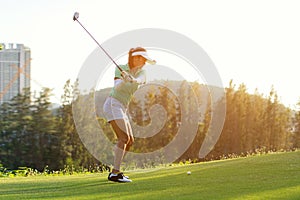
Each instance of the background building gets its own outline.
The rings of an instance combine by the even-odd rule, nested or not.
[[[15,96],[23,91],[24,88],[30,88],[30,74],[31,58],[31,54],[30,49],[22,44],[17,44],[11,43],[7,44],[3,43],[0,43],[0,104],[1,104],[10,100]]]

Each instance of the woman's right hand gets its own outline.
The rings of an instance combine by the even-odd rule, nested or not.
[[[121,75],[124,81],[127,82],[134,83],[138,81],[133,77],[131,76],[133,75],[131,75],[127,72],[126,71],[122,71]]]
[[[122,77],[125,82],[131,82],[132,78],[130,74],[125,71],[122,71],[121,74]]]

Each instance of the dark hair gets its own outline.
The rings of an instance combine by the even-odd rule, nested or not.
[[[146,53],[146,49],[145,49],[141,47],[135,47],[137,48],[132,48],[129,50],[128,57],[128,62],[129,66],[132,66],[133,62],[132,53],[139,51],[145,51]]]

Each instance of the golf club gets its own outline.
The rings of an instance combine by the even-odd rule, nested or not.
[[[81,23],[78,19],[79,17],[79,13],[77,12],[75,12],[73,16],[73,20],[78,22],[80,25],[90,36],[97,44],[110,59],[116,66],[121,72],[125,72],[113,59],[107,52],[98,42],[91,34]]]

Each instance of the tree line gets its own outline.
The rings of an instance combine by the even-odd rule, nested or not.
[[[146,127],[138,129],[140,135],[146,135],[149,129],[145,128],[150,125],[152,130],[158,130],[157,134],[147,138],[140,137],[136,139],[132,151],[147,153],[161,148],[170,143],[175,137],[179,130],[185,130],[184,134],[190,134],[194,130],[190,129],[196,118],[201,115],[201,121],[197,124],[195,136],[187,150],[175,161],[178,162],[190,159],[199,160],[198,154],[204,139],[208,132],[212,129],[209,125],[212,119],[212,113],[218,115],[218,105],[226,104],[226,117],[221,134],[215,146],[205,158],[205,160],[218,159],[225,156],[262,152],[288,150],[300,148],[300,110],[296,111],[286,107],[280,102],[273,87],[267,97],[257,91],[253,94],[249,94],[244,84],[237,86],[231,81],[225,91],[226,96],[215,102],[211,102],[209,92],[206,86],[196,83],[166,81],[161,86],[149,87],[140,98],[134,98],[129,105],[129,113],[134,127]],[[41,170],[47,167],[54,170],[62,169],[67,166],[90,168],[101,165],[101,161],[94,158],[86,149],[78,135],[73,118],[72,105],[77,97],[81,95],[77,87],[77,83],[72,84],[69,79],[65,84],[60,107],[56,109],[51,109],[50,98],[52,94],[50,88],[45,88],[38,94],[33,95],[28,88],[9,102],[0,105],[0,161],[5,167],[14,169],[21,166],[25,166]],[[99,123],[109,139],[114,143],[115,137],[104,117],[101,110],[103,102],[96,102],[100,105],[96,109]],[[153,120],[151,110],[154,105],[161,105],[154,113],[155,120],[163,123],[151,125]],[[97,95],[104,95],[100,90]],[[192,95],[198,101],[192,100]]]
[[[8,102],[1,105],[0,110],[0,163],[7,168],[16,169],[19,167],[30,167],[41,171],[47,168],[53,170],[59,170],[68,167],[73,167],[78,168],[82,167],[88,169],[100,164],[100,162],[93,158],[88,152],[82,144],[78,136],[72,116],[72,93],[76,92],[73,85],[68,80],[64,87],[64,94],[61,99],[61,106],[57,109],[51,109],[51,105],[50,98],[52,95],[50,88],[43,88],[39,94],[31,94],[29,87]]]
[[[174,134],[178,132],[178,127],[175,122],[180,122],[181,125],[188,124],[184,128],[186,134],[191,134],[191,122],[197,118],[191,114],[196,110],[201,117],[194,139],[189,147],[176,161],[194,160],[196,161],[205,160],[220,159],[225,157],[246,155],[265,152],[294,150],[300,147],[300,110],[295,111],[283,105],[279,100],[278,94],[272,86],[268,95],[260,94],[257,89],[254,94],[249,94],[245,84],[241,84],[237,87],[231,80],[224,92],[224,97],[215,102],[211,101],[210,94],[214,89],[210,89],[206,86],[198,83],[188,83],[184,81],[179,83],[175,92],[180,97],[180,106],[176,105],[174,98],[170,98],[167,90],[162,87],[159,95],[150,91],[145,101],[150,103],[146,103],[143,108],[144,114],[140,111],[143,106],[134,101],[133,109],[132,113],[141,113],[137,116],[133,115],[133,120],[142,124],[148,121],[149,117],[148,111],[150,106],[156,103],[162,105],[168,114],[165,125],[162,130],[162,136],[148,143],[141,143],[138,139],[136,146],[137,152],[141,152],[143,148],[157,149],[165,145],[175,137]],[[203,158],[199,159],[199,152],[205,138],[209,132],[215,131],[212,121],[212,115],[217,116],[222,116],[222,106],[225,106],[226,112],[224,124],[217,142],[211,150],[210,153]],[[185,117],[180,119],[180,114],[178,110],[190,113]],[[191,100],[191,95],[195,95],[197,99],[197,103]],[[215,87],[215,91],[223,90]],[[200,109],[203,105],[206,109]],[[300,100],[298,104],[300,109]],[[166,82],[167,85],[172,83]]]
[[[257,89],[254,94],[249,94],[245,84],[242,84],[237,87],[231,80],[228,88],[226,88],[226,117],[224,127],[220,137],[213,151],[207,156],[211,158],[215,158],[232,155],[240,155],[251,154],[259,152],[282,151],[296,149],[300,147],[299,138],[300,140],[300,117],[299,119],[300,110],[296,111],[284,106],[279,100],[278,95],[273,86],[267,96],[260,94]],[[300,101],[298,105],[300,107]]]

